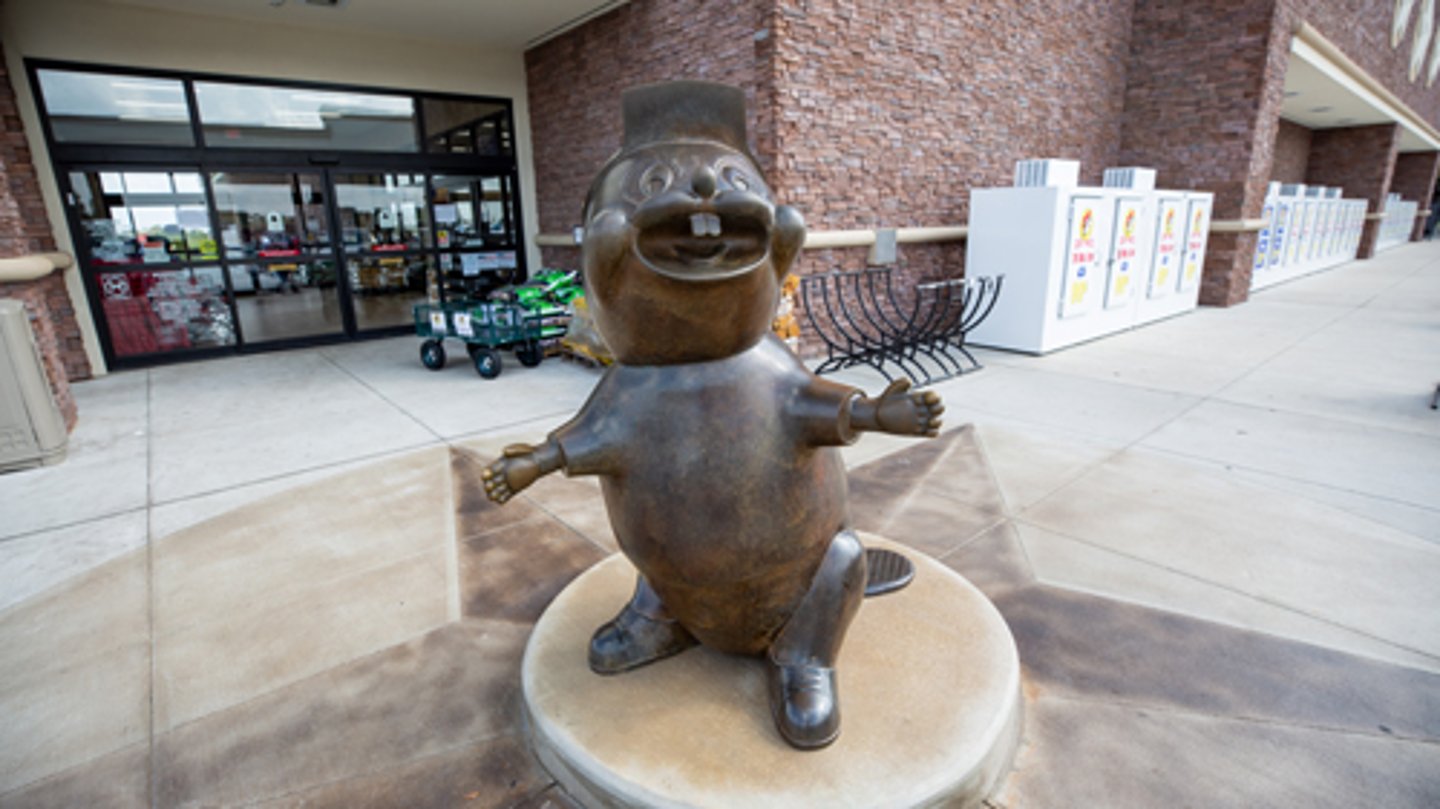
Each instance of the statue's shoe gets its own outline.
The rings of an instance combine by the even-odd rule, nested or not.
[[[815,749],[827,746],[838,737],[840,719],[834,668],[809,665],[783,665],[770,661],[769,668],[770,704],[777,728],[781,734],[792,746],[803,749]]]
[[[601,674],[618,674],[672,656],[696,645],[698,641],[674,619],[659,620],[645,616],[628,604],[617,617],[599,628],[592,637],[589,648],[589,666],[595,672]]]

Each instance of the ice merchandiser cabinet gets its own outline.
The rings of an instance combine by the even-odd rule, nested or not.
[[[1259,232],[1252,264],[1251,290],[1256,290],[1353,260],[1356,256],[1363,231],[1367,204],[1365,200],[1345,199],[1341,188],[1272,182],[1268,188],[1262,211],[1265,224]]]
[[[1105,177],[1114,187],[1081,187],[1075,184],[1078,162],[1024,160],[1016,169],[1016,187],[973,189],[966,263],[968,277],[1004,274],[1005,283],[990,315],[966,336],[976,345],[1033,353],[1044,353],[1196,307],[1209,217],[1211,195],[1153,190],[1153,169],[1110,169]],[[1172,211],[1169,231],[1157,230],[1157,208]],[[1166,265],[1157,280],[1157,249],[1167,249]],[[1192,240],[1186,228],[1199,212],[1199,229]],[[1045,171],[1025,166],[1037,163],[1051,164]],[[1045,184],[1020,185],[1037,177]]]

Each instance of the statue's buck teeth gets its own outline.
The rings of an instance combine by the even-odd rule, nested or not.
[[[690,222],[692,235],[698,237],[709,236],[716,237],[721,235],[722,231],[720,218],[716,215],[702,212],[690,215]]]

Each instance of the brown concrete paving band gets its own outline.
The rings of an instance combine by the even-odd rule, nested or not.
[[[474,492],[479,466],[465,448],[403,454],[266,498],[126,553],[0,612],[0,637],[7,647],[0,712],[7,717],[0,757],[0,806],[572,806],[573,801],[536,760],[524,738],[521,704],[521,657],[532,627],[553,596],[612,549],[613,540],[576,531],[599,496],[570,480],[548,481],[499,511]],[[1000,484],[977,431],[968,427],[851,470],[852,504],[861,527],[915,543],[987,593],[1014,632],[1024,679],[1026,716],[1017,767],[995,800],[1003,806],[1431,806],[1440,800],[1440,675],[1038,582],[1001,488],[1020,494],[1042,482]],[[758,733],[769,727],[758,714],[748,726]],[[144,617],[153,598],[154,626]]]

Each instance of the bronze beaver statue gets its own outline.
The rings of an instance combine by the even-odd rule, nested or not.
[[[677,82],[633,88],[624,95],[624,148],[601,169],[584,204],[583,277],[597,326],[616,358],[580,412],[538,446],[512,445],[484,473],[487,496],[501,504],[548,472],[599,476],[614,534],[640,575],[631,601],[592,637],[588,660],[593,671],[609,675],[654,662],[700,643],[725,652],[766,657],[772,708],[780,734],[796,748],[818,748],[833,742],[840,728],[834,666],[846,631],[860,604],[866,581],[866,554],[848,522],[845,471],[838,447],[853,442],[860,431],[935,436],[943,408],[935,392],[913,393],[900,381],[873,399],[857,389],[816,377],[769,331],[781,285],[805,239],[804,221],[794,208],[776,205],[746,142],[744,95],[738,88],[702,82]]]

